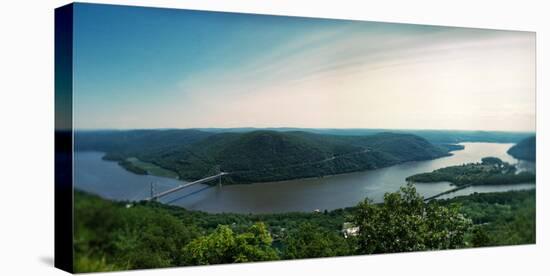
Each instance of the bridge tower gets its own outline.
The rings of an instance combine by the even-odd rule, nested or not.
[[[221,187],[222,186],[222,182],[221,169],[220,165],[216,165],[215,170],[216,170],[216,174],[219,174],[218,181],[218,187]]]
[[[156,195],[155,192],[155,186],[154,182],[151,182],[150,185],[150,196],[151,200],[154,200],[152,201],[156,200],[155,195]]]

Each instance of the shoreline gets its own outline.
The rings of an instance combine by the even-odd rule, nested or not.
[[[400,165],[413,163],[418,162],[422,162],[440,159],[441,158],[445,158],[450,157],[454,155],[453,153],[449,152],[449,154],[438,157],[437,158],[421,160],[414,160],[397,163],[389,165],[371,169],[361,170],[346,172],[317,176],[303,177],[286,179],[282,180],[272,181],[261,181],[246,183],[240,183],[222,184],[227,186],[242,185],[253,185],[257,184],[260,185],[265,184],[284,183],[292,181],[303,180],[317,179],[324,178],[329,178],[338,176],[349,175],[359,173],[363,173],[365,172],[378,170]],[[175,179],[186,182],[191,182],[196,180],[191,180],[179,178]],[[162,177],[167,177],[165,176],[150,174],[155,176]],[[323,160],[318,162],[325,161]],[[135,173],[130,171],[128,172]]]
[[[406,164],[436,160],[441,158],[445,158],[453,156],[455,151],[465,150],[463,148],[461,149],[453,150],[448,152],[448,154],[435,158],[431,159],[419,160],[413,160],[389,165],[372,169],[362,170],[353,171],[333,174],[329,174],[321,176],[315,176],[307,177],[295,178],[273,181],[255,182],[245,183],[241,183],[223,184],[228,186],[241,185],[267,184],[280,183],[284,183],[292,181],[303,180],[307,180],[323,178],[328,178],[337,176],[348,175],[367,172],[391,167]],[[121,168],[130,173],[137,175],[148,175],[165,178],[177,180],[186,183],[191,182],[196,180],[184,179],[180,178],[178,173],[166,168],[160,166],[151,162],[141,160],[136,157],[127,157],[130,158],[135,158],[143,162],[150,163],[155,165],[164,170],[169,171],[177,175],[177,178],[163,175],[152,174],[148,172],[145,174],[139,174],[128,169],[120,164],[121,161],[125,161],[126,159],[118,160],[120,159],[105,159],[104,157],[108,154],[107,152],[91,150],[87,150],[83,151],[75,151],[78,152],[83,152],[81,153],[89,152],[102,153],[102,158],[101,156],[102,161],[112,162],[116,162]]]
[[[451,155],[446,157],[419,161],[410,161],[374,170],[356,171],[319,177],[314,177],[267,182],[228,185],[220,199],[226,200],[246,196],[246,200],[242,203],[229,201],[225,204],[228,208],[220,207],[222,203],[214,203],[204,199],[213,199],[222,195],[216,189],[212,189],[204,195],[193,196],[192,198],[169,204],[209,213],[221,213],[225,212],[265,214],[287,212],[310,212],[316,209],[323,211],[350,207],[359,202],[358,197],[363,196],[368,197],[377,202],[384,192],[393,192],[398,191],[400,186],[406,185],[405,177],[418,171],[415,167],[424,168],[428,171],[434,168],[456,163],[453,156],[461,156],[457,160],[461,161],[464,156],[461,152],[469,152],[470,146],[466,145],[466,150],[456,151]],[[107,168],[122,172],[117,177],[119,182],[125,179],[135,179],[141,188],[132,188],[132,183],[127,183],[114,199],[128,201],[133,201],[124,194],[132,194],[137,189],[148,190],[148,184],[154,175],[140,176],[122,169],[118,164],[110,163]],[[453,187],[439,185],[433,188],[423,188],[416,185],[419,193],[427,197],[448,190]],[[289,193],[304,195],[305,203],[300,203],[298,196],[292,196],[282,202],[288,201],[290,205],[279,203],[273,199],[273,206],[267,203],[273,195],[280,197]],[[463,195],[472,192],[486,192],[511,190],[520,189],[513,187],[471,189],[457,194]],[[106,161],[101,159],[104,153],[96,151],[94,155],[81,151],[83,156],[89,156],[93,159],[81,159],[97,162]],[[170,185],[177,186],[185,181],[162,177],[158,177],[155,181],[161,182],[170,181]],[[109,192],[109,187],[101,184],[97,189],[91,186],[85,190],[102,194],[104,190]],[[251,207],[254,202],[265,202],[257,200],[264,197],[267,201],[260,207]],[[493,151],[499,156],[500,152],[505,151],[507,147],[495,146]],[[472,146],[471,150],[477,152],[486,146]],[[353,193],[348,196],[345,194],[360,188],[361,193]],[[326,202],[322,199],[315,199],[314,194],[326,198]],[[170,199],[160,201],[167,203]],[[318,193],[316,187],[321,187]],[[109,183],[110,179],[104,179]],[[208,187],[201,184],[200,187]],[[386,181],[387,176],[391,179]],[[108,195],[107,198],[114,198]]]
[[[316,210],[306,211],[294,211],[272,212],[230,212],[213,212],[196,209],[187,208],[182,206],[169,203],[165,203],[160,201],[155,201],[156,204],[160,204],[165,206],[168,208],[177,208],[185,210],[189,212],[203,213],[209,215],[228,215],[251,216],[289,215],[290,214],[323,214],[324,211],[333,212],[340,210],[354,210],[360,201],[354,204],[354,205],[331,209],[325,209],[317,211]],[[458,195],[451,198],[441,199],[437,199],[437,197],[464,189],[465,187],[457,187],[461,189],[453,189],[424,199],[425,204],[433,200],[438,201],[444,201],[484,194],[495,194],[514,193],[518,193],[535,190],[536,192],[536,187],[525,189],[511,190],[492,192],[483,192],[479,193],[475,192],[467,195]],[[107,198],[92,192],[78,189],[75,189],[74,192],[82,193],[92,195],[111,202],[118,203],[126,203],[127,206],[131,206],[135,204],[141,204],[144,200],[135,201],[127,200],[120,200]],[[382,204],[380,202],[373,204]]]

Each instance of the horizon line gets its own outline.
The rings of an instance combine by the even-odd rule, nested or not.
[[[322,130],[387,130],[408,131],[406,130],[415,131],[453,131],[457,132],[461,131],[470,132],[491,132],[514,133],[536,133],[536,130],[492,130],[470,129],[441,129],[419,128],[369,128],[353,127],[349,128],[329,127],[291,127],[287,126],[275,127],[258,127],[245,126],[241,127],[169,127],[147,128],[73,128],[72,131],[124,131],[147,130],[189,130],[193,129],[198,130],[214,129],[219,130],[251,129],[256,129],[260,130],[265,129],[299,129]]]

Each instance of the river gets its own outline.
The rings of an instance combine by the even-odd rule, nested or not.
[[[385,193],[397,191],[399,187],[406,184],[405,178],[414,174],[432,171],[439,168],[473,162],[478,162],[484,157],[493,156],[516,165],[521,169],[534,170],[534,163],[516,160],[505,152],[514,144],[490,143],[460,143],[465,146],[464,150],[454,151],[452,156],[425,161],[409,162],[389,167],[367,171],[332,176],[321,178],[302,179],[278,182],[222,186],[209,188],[205,185],[199,184],[167,196],[160,201],[191,209],[217,213],[225,212],[248,213],[271,213],[297,211],[329,210],[352,206],[367,197],[375,202],[381,202]],[[179,180],[148,175],[139,175],[128,172],[115,162],[102,160],[103,152],[75,152],[75,188],[97,194],[103,197],[116,200],[139,200],[150,196],[150,183],[154,183],[156,193],[185,183]],[[517,184],[501,186],[475,186],[442,196],[446,198],[478,192],[485,192],[530,189],[535,188],[535,184]],[[448,182],[416,184],[417,191],[423,196],[428,197],[453,188]]]

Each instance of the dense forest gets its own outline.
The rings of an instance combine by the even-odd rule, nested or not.
[[[535,189],[523,191],[513,191],[497,193],[483,193],[464,196],[446,200],[439,200],[440,204],[446,205],[451,204],[457,204],[461,205],[461,212],[471,219],[474,224],[466,238],[472,246],[492,246],[526,244],[532,244],[536,242],[536,191]]]
[[[432,172],[417,174],[406,178],[407,181],[427,183],[432,182],[450,182],[458,186],[471,185],[492,185],[507,184],[530,183],[534,183],[536,179],[535,173],[524,171],[518,172],[515,166],[494,157],[487,157],[482,159],[480,163],[472,163],[447,167],[435,170]]]
[[[433,144],[421,137],[409,134],[383,133],[361,136],[328,135],[297,131],[284,132],[278,131],[266,131],[210,133],[198,130],[140,130],[131,131],[79,132],[75,138],[77,150],[95,150],[107,152],[105,159],[117,161],[128,170],[138,173],[144,173],[135,163],[127,162],[128,158],[137,158],[145,162],[149,162],[178,174],[180,179],[191,180],[199,179],[212,174],[212,170],[217,167],[224,172],[231,172],[224,180],[225,184],[275,181],[309,177],[314,177],[379,168],[405,162],[431,159],[449,155],[449,151],[460,149],[460,146]]]
[[[514,157],[518,159],[532,161],[536,161],[536,136],[532,136],[522,140],[508,150],[508,153]]]
[[[83,192],[75,192],[75,272],[104,271],[161,267],[322,257],[474,247],[481,246],[535,243],[535,191],[478,194],[446,200],[436,200],[426,203],[416,192],[413,185],[408,185],[398,192],[386,194],[383,204],[373,204],[367,199],[354,207],[316,213],[250,214],[211,214],[153,202],[130,203],[109,201]]]

